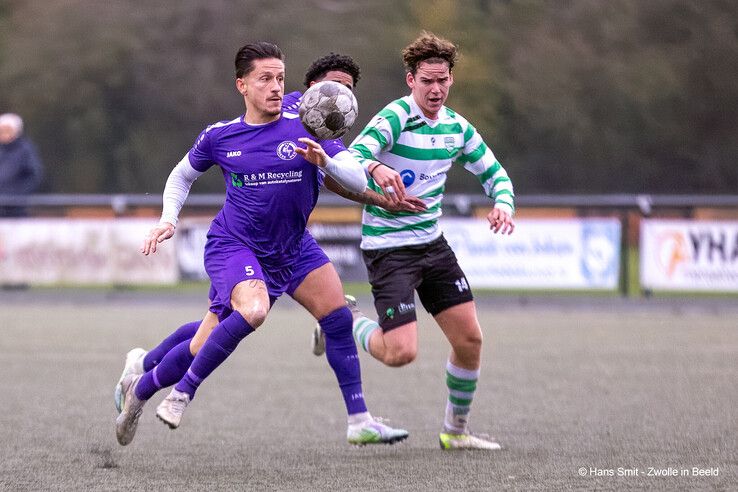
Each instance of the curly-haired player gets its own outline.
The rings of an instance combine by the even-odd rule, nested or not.
[[[378,323],[364,316],[354,307],[354,336],[357,344],[386,365],[398,368],[415,360],[418,348],[415,297],[416,290],[423,306],[435,319],[452,346],[445,373],[449,392],[440,444],[443,449],[465,448],[495,450],[501,448],[497,442],[469,433],[468,418],[481,367],[482,333],[470,287],[438,225],[447,173],[454,164],[460,165],[477,176],[486,194],[494,204],[487,217],[493,232],[513,233],[513,186],[507,174],[475,129],[465,118],[444,105],[454,80],[452,71],[457,59],[457,47],[451,42],[428,32],[424,32],[402,51],[407,84],[412,94],[391,102],[374,117],[350,147],[371,177],[368,188],[386,195],[404,197],[406,190],[424,201],[427,209],[409,213],[387,212],[370,205],[364,208],[362,220],[362,249],[379,318]]]

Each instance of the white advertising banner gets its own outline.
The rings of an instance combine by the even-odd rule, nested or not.
[[[154,255],[144,256],[139,252],[144,236],[155,222],[149,219],[124,218],[118,219],[31,219],[0,220],[0,284],[26,283],[39,285],[62,284],[164,284],[177,282],[179,278],[174,245],[162,245]]]
[[[621,227],[618,219],[516,219],[516,229],[512,235],[493,234],[487,221],[479,219],[445,218],[440,222],[444,235],[454,251],[472,287],[503,288],[570,289],[594,289],[613,290],[619,286]]]
[[[738,221],[708,221],[647,219],[641,221],[640,232],[640,280],[642,287],[660,290],[718,291],[738,291]]]

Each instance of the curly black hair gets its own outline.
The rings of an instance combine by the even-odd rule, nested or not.
[[[309,87],[311,82],[317,81],[325,76],[327,72],[335,70],[341,71],[347,73],[352,77],[354,87],[360,79],[360,68],[350,56],[337,54],[332,52],[315,60],[308,69],[305,75],[304,86]]]

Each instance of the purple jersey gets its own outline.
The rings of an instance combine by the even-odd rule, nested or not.
[[[310,137],[295,114],[284,113],[277,121],[255,127],[244,122],[243,117],[209,126],[200,135],[189,153],[189,159],[194,169],[203,172],[216,164],[222,169],[226,186],[225,204],[213,221],[208,234],[235,238],[248,246],[264,266],[282,266],[291,264],[298,255],[308,218],[316,203],[323,175],[316,166],[302,158],[295,150],[297,146],[304,147],[297,138]],[[333,156],[346,149],[339,140],[320,141],[327,155]]]
[[[282,105],[282,110],[286,112],[297,114],[299,112],[299,108],[301,101],[302,97],[302,93],[298,91],[295,91],[284,95]]]

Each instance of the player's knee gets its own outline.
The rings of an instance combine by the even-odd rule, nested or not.
[[[480,353],[483,341],[483,336],[481,330],[475,330],[464,334],[458,339],[454,345],[454,350],[460,354],[468,354],[472,355]]]
[[[409,364],[414,361],[417,355],[417,350],[412,347],[395,347],[387,350],[383,362],[390,367],[400,367]]]
[[[268,307],[257,303],[249,306],[243,307],[243,306],[236,309],[254,330],[255,329],[262,325],[266,319],[268,312]]]

